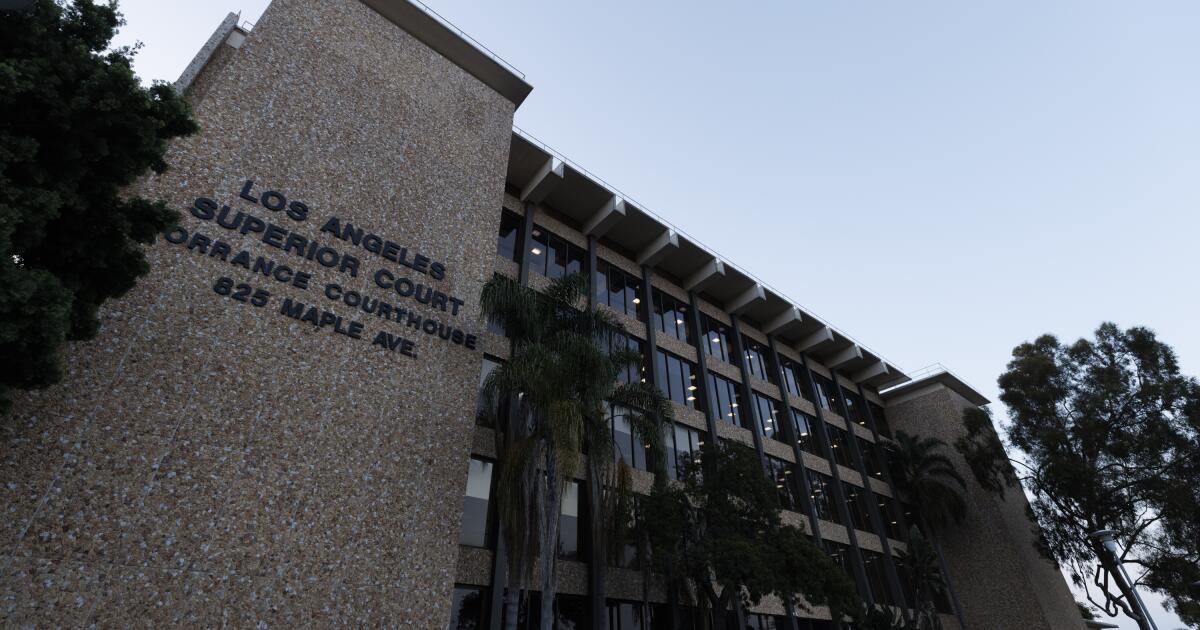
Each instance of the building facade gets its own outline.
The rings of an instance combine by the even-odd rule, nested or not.
[[[4,427],[3,625],[14,627],[498,627],[504,580],[491,511],[495,441],[477,413],[480,378],[509,356],[509,342],[480,318],[479,289],[497,273],[538,288],[569,272],[585,273],[593,282],[592,306],[617,313],[646,359],[639,373],[674,402],[675,420],[666,437],[671,458],[688,458],[707,440],[732,440],[753,448],[778,483],[786,521],[804,527],[841,561],[868,602],[900,606],[911,600],[896,553],[903,550],[909,511],[886,466],[883,445],[898,429],[952,440],[961,433],[961,409],[987,401],[947,372],[916,379],[678,231],[600,180],[512,127],[512,115],[531,89],[524,78],[436,17],[403,0],[275,0],[252,31],[226,19],[180,79],[203,131],[170,147],[170,171],[139,184],[139,193],[169,201],[183,217],[148,253],[153,270],[131,294],[106,306],[99,338],[67,348],[66,377],[57,387],[21,395]],[[968,523],[939,540],[953,597],[943,603],[946,628],[1082,628],[1072,597],[1055,568],[1035,555],[1019,492],[1000,502],[973,485]],[[575,482],[564,499],[558,607],[563,627],[585,628],[589,570],[585,487]],[[607,568],[610,629],[664,627],[663,594],[651,588],[651,610],[643,610],[641,572],[629,564]],[[826,610],[793,611],[770,599],[754,609],[730,611],[744,628],[834,628]],[[643,453],[617,416],[613,428],[618,452],[636,468],[636,488],[649,488]]]

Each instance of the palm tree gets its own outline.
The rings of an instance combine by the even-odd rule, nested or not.
[[[922,535],[917,527],[910,528],[907,550],[898,552],[898,561],[905,569],[904,578],[908,580],[914,597],[914,613],[913,622],[908,626],[917,630],[941,630],[942,626],[938,615],[936,600],[946,596],[948,587],[940,567],[940,557],[928,540]]]
[[[952,522],[960,524],[966,515],[966,503],[962,494],[966,489],[966,482],[948,457],[942,451],[948,447],[945,442],[936,438],[915,436],[898,430],[895,442],[888,444],[893,477],[900,490],[905,493],[915,509],[915,518],[919,529],[930,534]],[[931,545],[929,539],[920,536],[921,543],[931,546],[933,560],[940,580],[945,568],[944,559],[935,538]],[[918,608],[915,612],[914,623],[920,623],[921,612]],[[914,587],[914,593],[920,603],[920,591]],[[932,619],[938,620],[935,612]]]
[[[929,526],[940,528],[951,522],[961,523],[966,514],[966,503],[962,494],[966,489],[966,483],[949,458],[941,452],[948,447],[945,442],[936,438],[914,436],[898,430],[895,442],[888,445],[895,480],[915,507],[922,528],[929,532]]]
[[[540,556],[541,627],[546,630],[552,627],[557,561],[558,526],[564,485],[575,476],[585,438],[592,450],[588,459],[589,476],[599,481],[612,480],[612,436],[605,410],[608,402],[650,412],[629,414],[637,438],[647,442],[652,459],[661,460],[661,420],[671,409],[657,389],[643,383],[617,385],[618,373],[641,355],[624,351],[610,352],[614,339],[625,331],[612,313],[576,308],[586,295],[587,281],[576,273],[553,281],[543,293],[498,275],[486,284],[481,295],[482,314],[502,325],[514,343],[511,359],[492,372],[482,385],[488,410],[498,409],[497,401],[509,400],[508,413],[494,418],[499,470],[497,500],[502,542],[511,552],[509,556],[506,628],[515,628],[520,587],[532,576],[532,559]],[[598,513],[593,516],[602,522],[606,514]]]

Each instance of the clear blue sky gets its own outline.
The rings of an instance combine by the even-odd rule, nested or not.
[[[1013,345],[1047,331],[1068,339],[1088,335],[1101,320],[1151,327],[1178,350],[1187,373],[1200,373],[1200,217],[1200,3],[1188,1],[907,2],[817,1],[736,4],[725,2],[566,2],[430,0],[432,7],[521,70],[535,89],[517,114],[517,124],[910,372],[940,361],[991,398]],[[228,10],[256,21],[266,0],[123,0],[129,24],[122,38],[146,43],[136,68],[145,79],[174,80]],[[1160,628],[1182,625],[1160,612]]]

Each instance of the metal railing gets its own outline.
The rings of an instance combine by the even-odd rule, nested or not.
[[[414,5],[420,8],[426,13],[443,25],[454,32],[490,58],[524,80],[526,76],[513,65],[506,60],[461,29],[420,0],[408,0]]]

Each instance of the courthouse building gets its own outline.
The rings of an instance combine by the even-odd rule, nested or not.
[[[22,394],[4,424],[3,625],[7,627],[499,627],[504,575],[492,511],[494,440],[476,414],[480,378],[508,357],[511,344],[480,318],[479,290],[496,273],[538,288],[570,271],[587,274],[593,282],[592,306],[616,313],[647,360],[640,373],[674,402],[675,418],[666,440],[673,461],[689,457],[707,440],[731,440],[755,449],[779,487],[785,521],[803,527],[843,564],[867,602],[901,606],[913,600],[896,554],[905,548],[909,509],[889,473],[882,446],[897,430],[952,440],[963,434],[961,411],[988,401],[949,371],[908,374],[513,126],[513,114],[532,89],[519,73],[428,11],[402,0],[275,0],[252,30],[226,19],[177,84],[193,104],[202,131],[171,146],[168,172],[139,184],[139,194],[167,200],[183,219],[148,251],[152,269],[131,294],[104,307],[99,338],[67,347],[64,380],[50,389]],[[1048,630],[1084,627],[1060,573],[1037,554],[1019,490],[1000,501],[970,481],[968,520],[937,538],[952,593],[942,605],[946,628]],[[585,486],[569,483],[563,509],[558,611],[561,628],[586,628],[590,572]],[[643,611],[641,573],[632,560],[606,569],[611,629],[667,628],[663,592],[655,585]],[[750,628],[833,629],[827,610],[794,611],[771,599],[732,614]],[[649,487],[644,453],[619,416],[612,422],[618,452],[635,468],[635,486]],[[797,259],[790,271],[842,275],[847,290],[869,293],[875,280]],[[728,230],[768,230],[730,218]],[[926,275],[887,281],[940,282]]]

